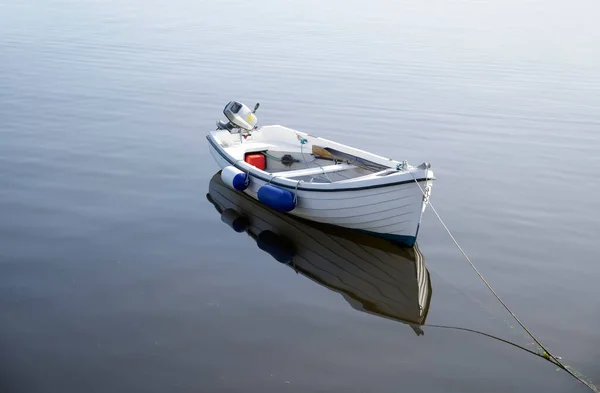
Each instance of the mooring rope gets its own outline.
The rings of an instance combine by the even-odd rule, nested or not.
[[[488,338],[490,338],[515,347],[519,349],[523,350],[537,357],[539,357],[545,360],[549,360],[546,357],[523,346],[501,338],[488,333],[487,333],[473,329],[462,327],[445,325],[429,324],[422,325],[431,328],[436,328],[454,330],[463,331],[478,334]]]
[[[428,202],[432,210],[441,224],[463,256],[475,272],[491,292],[502,305],[522,328],[543,351],[543,354],[537,354],[565,371],[587,387],[592,391],[596,393],[600,393],[600,390],[595,386],[575,374],[570,370],[556,357],[549,352],[546,348],[521,321],[496,292],[480,272],[460,245],[435,208],[430,199]],[[427,198],[427,195],[412,172],[409,167],[404,167],[411,175],[424,197]]]

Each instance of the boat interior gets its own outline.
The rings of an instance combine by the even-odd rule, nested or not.
[[[235,135],[222,135],[230,139],[229,143],[221,143],[227,153],[237,160],[243,161],[275,176],[311,183],[334,183],[361,180],[394,173],[398,173],[396,168],[381,165],[363,158],[346,153],[330,147],[313,145],[304,138],[305,143],[295,140],[278,140],[271,143],[266,143],[259,140],[245,140],[240,137],[230,138]]]

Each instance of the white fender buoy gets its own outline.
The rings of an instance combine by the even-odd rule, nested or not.
[[[249,179],[248,175],[244,172],[233,166],[228,166],[222,169],[221,178],[224,183],[234,189],[239,191],[243,191],[248,187],[249,183]]]

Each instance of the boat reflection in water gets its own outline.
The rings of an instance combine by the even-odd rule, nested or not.
[[[416,245],[411,248],[405,248],[383,239],[343,228],[307,221],[270,209],[244,194],[231,189],[223,183],[218,172],[210,181],[207,197],[221,215],[221,219],[237,232],[245,232],[255,240],[259,248],[267,252],[275,259],[330,290],[340,293],[354,309],[382,317],[409,324],[418,335],[424,334],[420,327],[425,323],[432,293],[429,274],[425,266],[423,256]]]

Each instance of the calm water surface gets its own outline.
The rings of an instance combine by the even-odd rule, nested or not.
[[[281,124],[414,163],[430,160],[438,177],[431,199],[479,268],[515,311],[551,350],[596,384],[600,381],[600,197],[600,185],[595,176],[600,169],[600,32],[597,1],[386,1],[169,1],[0,1],[0,384],[5,392],[532,392],[586,392],[582,385],[547,362],[506,345],[472,333],[425,326],[421,337],[405,324],[355,310],[343,296],[295,272],[260,249],[251,237],[231,230],[205,196],[217,168],[208,152],[205,137],[230,99],[262,104],[258,115],[262,124]],[[427,323],[482,330],[535,349],[477,279],[428,210],[418,241],[431,277],[432,295]]]

